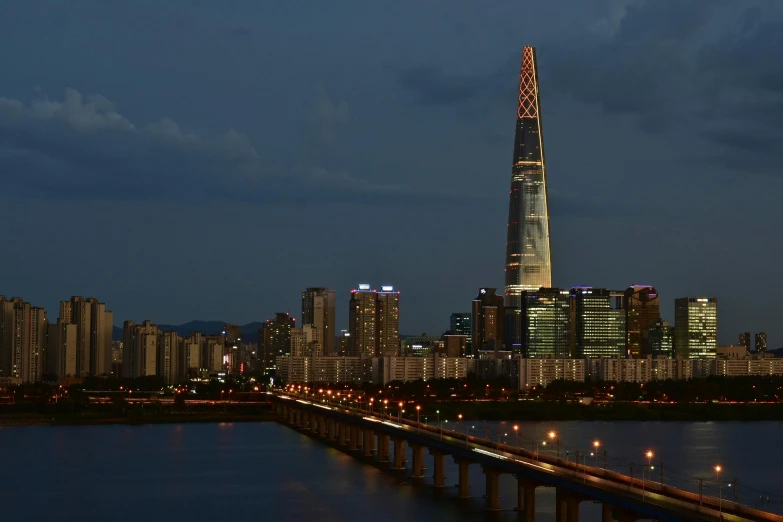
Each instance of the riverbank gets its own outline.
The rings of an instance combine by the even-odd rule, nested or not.
[[[510,421],[769,421],[783,421],[783,404],[752,404],[688,403],[673,404],[653,403],[615,403],[582,405],[584,404],[541,401],[511,401],[487,402],[444,402],[427,405],[425,410],[429,421],[437,417],[436,411],[440,410],[440,419],[455,420],[460,413],[465,419],[474,420]]]
[[[81,414],[59,415],[51,417],[33,414],[27,415],[0,416],[0,427],[11,426],[54,425],[97,425],[120,424],[134,425],[155,424],[215,423],[266,422],[278,420],[273,411],[265,411],[257,413],[236,413],[219,411],[221,412],[201,412],[190,414],[177,413],[173,414],[134,415],[130,416]]]

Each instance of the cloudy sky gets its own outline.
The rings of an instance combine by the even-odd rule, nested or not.
[[[0,294],[19,295],[50,310],[70,295],[97,295],[114,310],[117,324],[126,319],[173,323],[212,318],[244,324],[288,309],[299,316],[301,290],[312,285],[338,289],[338,327],[346,327],[348,290],[359,282],[396,285],[402,292],[402,333],[442,333],[452,311],[468,311],[479,286],[502,286],[508,194],[520,48],[537,45],[547,156],[555,285],[565,287],[581,284],[622,289],[633,283],[654,284],[662,294],[665,317],[673,321],[674,297],[708,295],[720,298],[720,342],[735,342],[739,330],[768,331],[771,345],[783,345],[780,299],[783,160],[783,11],[774,0],[608,0],[364,2],[334,0],[286,2],[180,0],[131,2],[28,0],[0,4],[0,253]]]

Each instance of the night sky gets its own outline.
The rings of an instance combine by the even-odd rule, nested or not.
[[[441,334],[452,311],[468,311],[479,286],[502,287],[518,70],[522,45],[537,46],[550,199],[554,284],[563,288],[579,284],[622,289],[631,284],[653,284],[661,291],[664,317],[672,322],[675,296],[718,296],[720,343],[736,343],[739,331],[768,331],[771,348],[783,344],[780,300],[783,169],[783,11],[779,2],[750,0],[540,1],[283,2],[180,0],[130,2],[27,0],[0,4],[0,275],[0,294],[21,296],[56,315],[57,301],[76,295],[100,297],[115,313],[115,321],[150,319],[161,324],[213,318],[242,324],[288,310],[300,317],[300,293],[306,286],[327,286],[339,292],[337,328],[346,328],[348,293],[359,282],[396,285],[401,291],[401,332]]]

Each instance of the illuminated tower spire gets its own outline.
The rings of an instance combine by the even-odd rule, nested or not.
[[[516,314],[516,318],[508,317],[506,321],[506,344],[517,345],[521,339],[521,293],[526,290],[535,291],[542,287],[552,287],[549,219],[545,161],[541,120],[537,64],[535,47],[524,46],[522,54],[510,196],[505,273],[505,305],[508,315]]]

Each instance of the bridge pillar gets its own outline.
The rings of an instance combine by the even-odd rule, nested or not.
[[[416,444],[415,445],[411,445],[412,449],[412,478],[424,478],[424,447],[420,445]]]
[[[627,509],[610,506],[613,518],[620,522],[636,522],[640,518],[638,514],[634,512]]]
[[[458,498],[462,499],[466,499],[470,498],[469,468],[471,463],[470,461],[453,458],[458,465],[459,469]]]
[[[606,503],[602,503],[602,522],[614,522],[613,511],[613,505]]]
[[[579,507],[580,497],[567,490],[558,487],[556,490],[556,522],[579,522]]]
[[[333,442],[338,442],[340,429],[340,424],[337,420],[333,420],[331,421],[330,430],[330,440],[335,441]]]
[[[434,485],[437,489],[445,486],[445,472],[444,459],[445,455],[441,453],[430,448],[429,453],[433,456],[434,460],[434,476],[433,474]]]
[[[389,435],[383,434],[378,434],[378,458],[379,462],[389,462]]]
[[[341,422],[339,426],[338,444],[344,446],[347,442],[348,428],[344,422]]]
[[[405,441],[400,438],[393,438],[394,446],[394,458],[393,469],[398,470],[404,469],[405,451]]]
[[[357,451],[358,447],[359,429],[357,426],[349,426],[349,437],[350,435],[349,444],[349,451]]]
[[[486,491],[485,493],[487,509],[491,511],[500,511],[501,509],[499,505],[499,479],[501,472],[496,469],[486,466],[482,466],[485,474],[486,482]]]
[[[325,417],[323,416],[319,416],[318,420],[318,424],[319,436],[322,438],[326,438],[326,426],[327,422]]]
[[[366,457],[371,457],[373,453],[374,439],[374,431],[366,428],[363,431],[363,455]]]
[[[516,509],[521,515],[522,522],[534,522],[535,518],[535,492],[536,488],[539,484],[532,480],[517,475],[518,485],[518,504]]]

